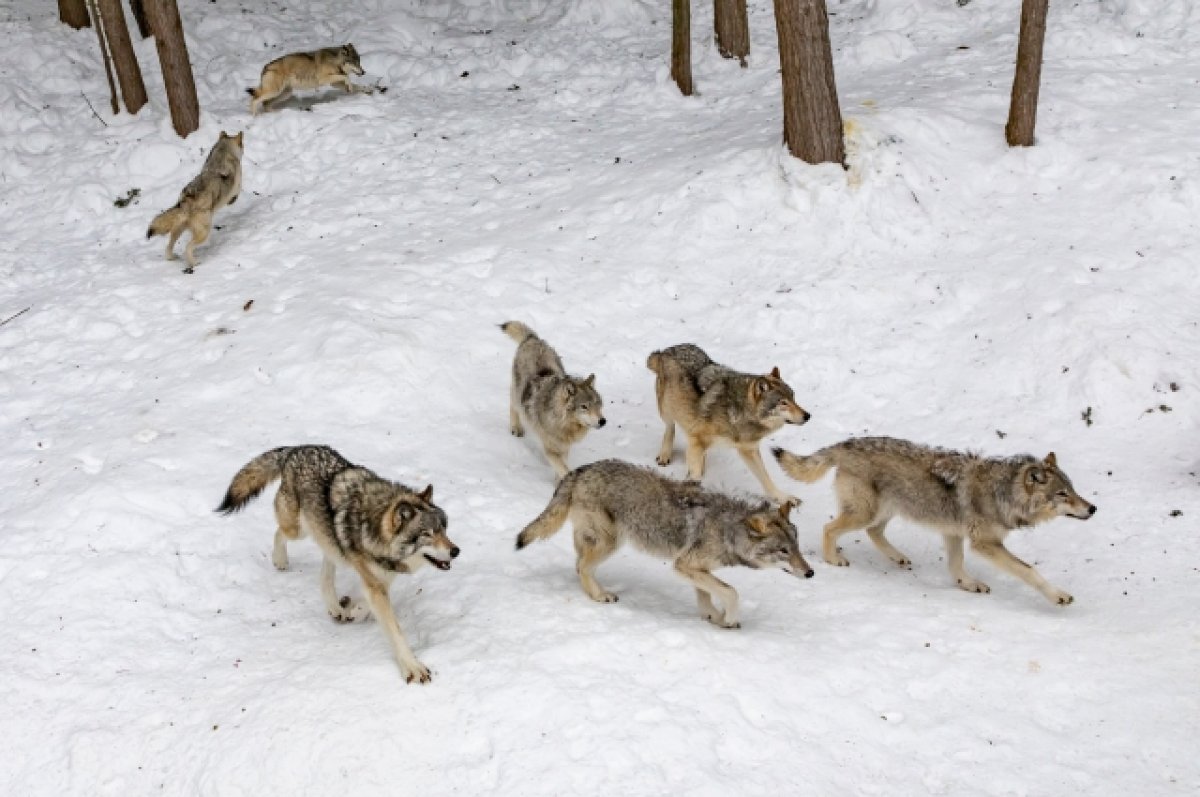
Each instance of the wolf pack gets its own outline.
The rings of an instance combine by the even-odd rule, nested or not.
[[[509,321],[499,326],[515,343],[509,402],[510,434],[535,436],[557,481],[548,505],[516,535],[516,550],[552,536],[570,521],[582,591],[595,602],[612,603],[619,597],[598,582],[595,569],[625,544],[671,562],[676,574],[693,586],[700,617],[723,629],[740,628],[739,593],[712,572],[723,567],[778,569],[800,579],[815,575],[802,553],[793,513],[801,501],[775,485],[762,457],[763,440],[787,424],[804,425],[810,417],[776,367],[767,373],[745,372],[716,362],[699,346],[687,343],[651,352],[645,364],[654,375],[657,407],[665,428],[655,463],[664,468],[674,459],[676,428],[684,432],[687,479],[676,480],[639,464],[609,458],[570,469],[569,449],[607,422],[595,374],[579,377],[568,373],[555,349],[523,322]],[[1004,541],[1012,531],[1065,516],[1086,521],[1097,508],[1079,495],[1054,455],[990,457],[883,437],[859,437],[803,455],[775,447],[770,451],[785,475],[801,483],[814,483],[832,471],[838,512],[822,529],[821,556],[829,566],[846,567],[849,563],[838,543],[845,534],[863,529],[874,546],[899,568],[912,562],[885,535],[890,520],[899,517],[942,534],[950,574],[960,589],[983,594],[991,589],[964,569],[965,547],[1000,570],[1025,582],[1057,606],[1074,599],[1008,550]],[[448,572],[461,551],[448,535],[448,515],[435,503],[433,485],[419,489],[382,477],[322,444],[274,448],[252,459],[236,473],[217,512],[236,513],[278,479],[272,563],[280,571],[289,568],[288,543],[311,536],[323,554],[319,588],[327,612],[338,623],[377,619],[407,682],[429,682],[431,671],[415,656],[397,620],[388,593],[394,578],[430,566]],[[241,182],[242,136],[222,133],[199,174],[183,191],[177,204],[153,220],[148,235],[169,234],[168,260],[182,232],[192,233],[185,251],[189,272],[196,266],[195,247],[207,240],[215,211],[236,201]],[[349,93],[372,90],[351,84],[350,75],[363,75],[357,51],[350,44],[276,59],[264,67],[259,87],[250,90],[252,113],[295,90],[337,86]],[[762,486],[763,498],[733,495],[703,486],[707,453],[714,446],[733,447]],[[362,599],[338,595],[335,578],[338,566],[352,570],[362,582]]]

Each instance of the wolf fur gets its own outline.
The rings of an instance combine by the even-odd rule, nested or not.
[[[321,594],[329,614],[337,622],[352,622],[376,615],[388,639],[407,682],[429,682],[431,672],[414,656],[396,619],[387,592],[397,573],[410,573],[427,564],[447,571],[460,549],[446,536],[447,520],[444,511],[432,503],[432,485],[419,493],[403,485],[383,479],[367,469],[353,465],[332,448],[317,444],[272,449],[250,461],[235,475],[217,512],[228,514],[238,511],[277,478],[282,481],[274,503],[278,527],[275,534],[272,561],[278,570],[288,569],[287,541],[311,535],[324,554],[321,576]],[[348,597],[337,598],[334,575],[338,564],[353,569],[363,581],[367,603],[351,602]]]
[[[756,568],[778,567],[795,576],[810,578],[814,573],[800,553],[795,528],[789,520],[790,502],[777,509],[765,502],[752,502],[706,490],[696,483],[675,481],[647,469],[617,460],[606,460],[579,467],[562,478],[547,508],[517,536],[517,550],[556,533],[569,518],[573,522],[578,574],[584,592],[596,602],[615,602],[619,597],[596,583],[593,570],[627,541],[649,554],[673,560],[675,571],[694,586],[702,618],[724,628],[739,628],[737,592],[710,572],[717,567],[740,565]],[[722,608],[713,607],[715,598]]]
[[[372,88],[351,84],[350,75],[364,75],[357,51],[351,43],[337,47],[331,47],[309,52],[298,52],[289,54],[269,62],[262,70],[259,87],[246,89],[251,96],[250,111],[255,115],[269,102],[278,98],[285,98],[296,90],[312,90],[327,86],[339,86],[349,93],[359,92],[371,94]]]
[[[195,248],[206,241],[211,231],[213,216],[216,211],[235,202],[240,192],[242,171],[241,160],[243,153],[243,132],[231,136],[222,131],[216,144],[208,155],[199,175],[189,182],[182,192],[176,205],[155,217],[149,225],[147,238],[169,233],[165,259],[175,260],[174,246],[183,232],[188,231],[192,234],[185,250],[185,257],[188,265],[184,273],[191,273],[196,265]]]
[[[1064,515],[1087,521],[1096,511],[1096,507],[1078,495],[1052,452],[1042,460],[1026,455],[995,459],[883,437],[853,438],[802,457],[775,447],[772,451],[786,474],[802,482],[814,482],[831,469],[837,469],[834,484],[840,506],[839,513],[823,530],[823,555],[827,563],[845,567],[849,562],[837,547],[838,539],[847,532],[863,528],[880,551],[899,566],[908,567],[911,561],[888,541],[883,530],[896,515],[929,527],[943,535],[950,572],[962,590],[989,593],[989,586],[968,576],[963,567],[964,540],[969,541],[972,549],[995,566],[1035,588],[1054,604],[1070,604],[1074,597],[1048,583],[1034,568],[1009,552],[1003,541],[1013,529],[1035,525]]]
[[[700,480],[704,473],[707,450],[716,443],[725,443],[734,447],[769,495],[780,502],[791,501],[798,504],[799,500],[785,493],[774,484],[764,465],[759,447],[760,441],[787,423],[802,425],[812,416],[795,402],[794,392],[782,379],[778,368],[763,376],[740,372],[714,362],[702,349],[692,344],[681,344],[650,354],[646,366],[656,374],[656,395],[660,415],[666,426],[656,463],[663,467],[672,460],[676,423],[682,428],[687,438],[686,459],[689,479]]]
[[[518,344],[513,363],[510,396],[510,428],[513,436],[524,436],[526,426],[532,429],[541,442],[547,459],[560,479],[568,471],[566,460],[570,447],[581,440],[589,429],[602,427],[607,423],[603,413],[603,399],[594,386],[594,373],[582,379],[568,375],[556,351],[524,324],[516,321],[510,321],[500,325],[501,329]]]

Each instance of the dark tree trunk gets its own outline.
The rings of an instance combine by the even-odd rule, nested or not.
[[[688,96],[693,95],[693,87],[690,51],[690,0],[672,0],[672,30],[671,75],[683,95]]]
[[[742,67],[746,67],[746,60],[750,47],[746,0],[714,0],[714,24],[716,44],[720,55],[726,58],[737,58]]]
[[[193,74],[189,60],[181,21],[175,0],[152,0],[147,8],[162,69],[173,125],[178,135],[184,138],[199,127],[199,109]]]
[[[58,0],[60,20],[75,29],[91,26],[85,0]]]
[[[134,52],[120,0],[98,0],[100,13],[104,34],[109,46],[126,108],[131,114],[136,114],[147,101],[146,93],[139,65]]]
[[[91,20],[91,24],[97,35],[100,53],[110,93],[110,105],[113,115],[119,114],[119,107],[116,87],[114,82],[110,60],[103,29],[102,21],[95,0],[87,0],[87,6]]]
[[[1016,68],[1012,90],[1009,114],[1005,130],[1007,142],[1010,146],[1033,146],[1034,138],[1048,4],[1048,0],[1023,0]]]
[[[143,4],[143,0],[129,0],[131,11],[137,25],[140,35],[143,39],[152,36],[152,31]]]
[[[845,155],[842,124],[834,77],[825,0],[774,0],[782,73],[784,125],[784,140],[791,154],[813,164],[825,162],[844,163]]]

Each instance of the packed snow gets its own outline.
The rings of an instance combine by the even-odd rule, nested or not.
[[[1021,4],[996,0],[827,0],[850,169],[802,164],[782,149],[777,45],[770,1],[751,2],[752,52],[745,70],[715,53],[710,4],[692,4],[696,97],[682,98],[668,78],[670,4],[663,0],[357,0],[299,3],[180,0],[203,122],[186,140],[173,134],[152,39],[135,42],[152,102],[137,116],[110,114],[94,31],[68,29],[43,0],[11,0],[0,20],[0,496],[0,794],[695,794],[1194,795],[1200,787],[1200,536],[1198,261],[1200,254],[1200,14],[1189,0],[1051,2],[1035,147],[1009,150],[1003,137]],[[1068,518],[1012,535],[1009,546],[1077,600],[1062,608],[968,553],[967,570],[993,587],[981,596],[954,588],[937,535],[898,521],[889,535],[915,564],[899,571],[860,532],[845,538],[849,569],[820,561],[819,531],[835,509],[830,483],[792,483],[768,462],[777,483],[805,499],[794,519],[816,578],[803,582],[776,571],[720,570],[743,596],[742,629],[722,631],[699,619],[691,589],[663,563],[627,549],[598,570],[620,603],[596,605],[579,590],[569,533],[516,553],[514,536],[550,499],[554,476],[533,441],[509,436],[507,406],[512,343],[495,325],[522,319],[555,345],[573,374],[596,373],[610,423],[571,452],[573,465],[612,456],[651,466],[661,434],[646,357],[654,348],[694,341],[723,363],[761,373],[778,366],[814,419],[769,440],[801,454],[857,433],[881,434],[995,454],[1052,452],[1099,514],[1086,524]],[[333,624],[318,595],[319,549],[293,543],[291,572],[271,567],[271,493],[231,519],[212,513],[235,470],[266,448],[326,442],[354,461],[418,488],[432,482],[462,555],[448,574],[428,568],[392,586],[398,617],[434,682],[406,686],[376,623]],[[151,216],[172,204],[221,131],[245,131],[243,196],[218,219],[193,276],[144,237]],[[244,90],[275,56],[351,40],[377,94],[307,93],[252,119]],[[713,452],[706,485],[751,494],[760,486],[732,451]],[[341,571],[340,589],[359,595],[357,580]]]

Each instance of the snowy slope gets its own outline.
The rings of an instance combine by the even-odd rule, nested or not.
[[[138,117],[110,116],[93,31],[70,31],[44,2],[13,0],[0,14],[0,321],[30,308],[0,328],[0,728],[0,793],[65,794],[1192,794],[1200,787],[1200,627],[1197,623],[1200,343],[1194,269],[1200,252],[1199,14],[1188,0],[1052,3],[1036,148],[1009,151],[1002,143],[1019,4],[992,0],[829,0],[838,83],[851,149],[851,171],[795,163],[780,148],[778,59],[769,2],[752,2],[749,68],[720,59],[710,45],[711,6],[694,4],[696,98],[681,99],[668,80],[669,4],[626,0],[282,3],[180,2],[204,115],[200,132],[182,141],[171,131],[152,41],[137,43],[152,102]],[[722,571],[744,598],[743,629],[721,632],[697,618],[691,591],[665,564],[625,551],[598,571],[622,602],[594,605],[578,589],[568,535],[515,554],[513,536],[549,500],[553,475],[532,444],[507,434],[507,374],[513,346],[494,324],[522,318],[557,346],[571,371],[596,374],[611,423],[574,450],[573,463],[614,455],[650,465],[661,433],[645,358],[653,348],[692,340],[729,365],[764,371],[777,364],[815,419],[772,440],[800,452],[866,431],[999,454],[1052,451],[1099,513],[1086,525],[1067,519],[1012,537],[1012,548],[1077,599],[1064,609],[968,555],[967,568],[994,588],[986,597],[954,589],[936,536],[899,522],[891,536],[916,565],[899,573],[858,534],[847,538],[848,570],[820,563],[818,534],[833,510],[830,486],[781,482],[805,499],[797,524],[817,577],[801,583],[776,572]],[[418,656],[435,671],[431,686],[404,686],[377,625],[337,626],[325,616],[316,585],[320,559],[310,542],[293,546],[291,573],[271,568],[269,499],[230,519],[211,513],[236,468],[269,446],[313,441],[416,487],[432,481],[463,555],[449,574],[428,570],[396,582],[392,597]],[[221,129],[246,131],[245,186],[188,277],[143,235],[151,215],[173,203]],[[382,96],[306,96],[251,120],[243,89],[279,53],[353,40]],[[713,453],[707,483],[750,493],[758,484],[729,451]],[[136,186],[143,195],[123,210],[112,201]]]

